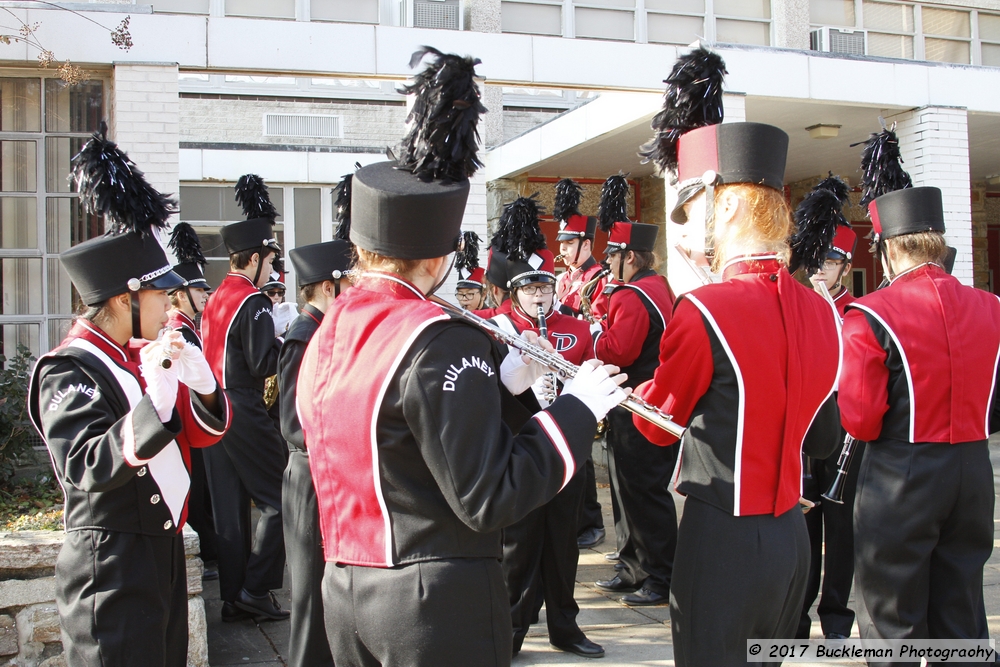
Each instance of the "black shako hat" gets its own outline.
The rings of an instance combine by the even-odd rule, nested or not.
[[[676,223],[684,223],[688,220],[682,207],[708,185],[743,183],[759,184],[782,190],[789,138],[784,131],[771,125],[749,122],[705,126],[688,132],[680,137],[677,148],[679,189],[677,201],[671,214],[671,220]]]
[[[189,287],[209,290],[210,286],[204,276],[203,268],[207,261],[203,254],[198,236],[189,223],[181,222],[174,225],[168,246],[173,252],[178,262],[172,269],[185,280],[183,287]]]
[[[131,292],[136,310],[135,293],[142,289],[171,289],[183,284],[183,279],[172,271],[171,265],[155,234],[155,229],[163,229],[169,216],[177,211],[174,200],[156,191],[146,180],[142,172],[115,143],[107,139],[107,126],[103,121],[99,129],[72,160],[71,174],[85,211],[103,217],[107,234],[72,247],[60,255],[62,263],[85,305],[94,306],[120,294]]]
[[[873,227],[873,231],[881,240],[926,231],[945,233],[942,197],[941,189],[929,187],[912,187],[886,193],[874,199],[868,206],[869,214]]]
[[[350,240],[364,250],[399,259],[427,259],[444,256],[457,250],[470,186],[469,179],[481,165],[478,155],[478,117],[485,111],[475,79],[478,59],[443,53],[425,45],[411,56],[410,68],[416,67],[427,55],[432,57],[424,69],[401,92],[414,95],[414,104],[406,120],[412,124],[403,142],[399,159],[394,162],[380,162],[361,168],[355,173],[351,187],[351,217]]]
[[[507,254],[495,245],[491,245],[488,251],[487,266],[485,274],[487,280],[493,285],[507,291],[507,285],[509,278],[507,271],[507,267],[508,259]]]
[[[267,186],[261,177],[255,174],[246,174],[239,179],[236,186],[236,200],[242,207],[246,220],[225,225],[219,231],[229,254],[234,254],[245,250],[269,248],[279,255],[281,250],[273,231],[273,227],[277,212],[270,199]]]
[[[298,247],[289,251],[289,257],[293,265],[298,282],[300,286],[321,282],[327,280],[337,280],[345,276],[350,269],[353,259],[353,247],[349,242],[338,239],[332,241]]]

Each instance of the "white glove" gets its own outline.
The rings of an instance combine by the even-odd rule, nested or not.
[[[563,395],[573,395],[586,405],[598,421],[604,418],[609,411],[623,401],[628,396],[608,374],[599,360],[589,360],[581,365],[575,377],[564,385]]]
[[[165,353],[170,346],[165,347],[162,340],[158,340],[143,347],[140,352],[141,365],[140,372],[146,383],[146,393],[150,398],[161,422],[166,423],[171,419],[176,401],[178,388],[178,363],[173,361],[169,369],[163,368],[162,363],[166,357],[171,356]]]
[[[596,339],[598,335],[602,334],[605,331],[601,323],[602,322],[595,322],[590,324],[590,331],[594,339]]]
[[[273,307],[272,312],[272,316],[274,324],[275,336],[280,336],[284,334],[288,326],[297,316],[297,305],[292,302],[284,302]]]
[[[209,395],[215,392],[217,384],[213,373],[202,351],[196,346],[190,343],[186,343],[175,365],[177,370],[177,379],[191,390],[201,395]]]
[[[536,380],[549,370],[537,362],[525,363],[519,350],[512,347],[502,363],[500,370],[501,380],[506,388],[514,395],[518,395],[529,389]]]

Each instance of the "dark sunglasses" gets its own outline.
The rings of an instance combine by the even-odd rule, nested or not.
[[[285,290],[268,290],[264,292],[268,297],[282,296],[282,298],[285,294]]]

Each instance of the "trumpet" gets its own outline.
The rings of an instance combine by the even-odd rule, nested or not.
[[[836,504],[844,504],[843,496],[846,485],[846,481],[856,449],[856,439],[850,435],[846,435],[843,448],[838,459],[838,466],[835,478],[826,492],[822,494],[822,498]]]
[[[485,319],[442,300],[434,300],[437,304],[450,313],[475,325],[486,331],[499,341],[520,351],[527,356],[552,370],[564,381],[573,378],[577,374],[579,367],[567,361],[557,353],[550,352],[524,340],[519,336],[507,332]],[[673,421],[672,416],[666,413],[633,394],[629,394],[620,406],[678,438],[683,435],[685,428]]]

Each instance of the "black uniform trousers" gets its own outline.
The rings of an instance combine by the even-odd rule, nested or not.
[[[579,552],[577,541],[576,521],[586,478],[584,470],[578,470],[568,484],[552,500],[531,512],[519,521],[503,530],[503,571],[509,595],[514,652],[519,651],[531,624],[537,617],[537,599],[544,597],[549,638],[552,643],[566,645],[579,643],[585,636],[576,623],[579,608],[575,600],[574,591]]]
[[[208,483],[203,449],[199,448],[190,448],[191,466],[190,474],[191,484],[189,493],[187,522],[198,533],[200,544],[200,557],[204,562],[216,561],[218,557],[217,537],[212,512],[211,498]]]
[[[603,529],[604,525],[601,505],[598,499],[594,463],[592,459],[588,458],[585,464],[585,476],[579,512],[578,525],[578,534],[593,528]]]
[[[91,667],[98,665],[121,667],[184,667],[187,662],[188,630],[187,582],[183,541],[179,535],[152,536],[94,529],[68,531],[56,564],[56,601],[60,619],[66,664],[70,667]]]
[[[988,630],[983,597],[983,567],[992,553],[994,534],[994,479],[986,440],[959,444],[911,443],[895,441],[870,442],[862,461],[855,508],[855,547],[859,629],[862,638],[987,639]]]
[[[680,523],[670,604],[674,657],[676,667],[742,667],[746,665],[747,639],[792,638],[799,619],[809,565],[808,537],[801,509],[797,506],[777,517],[770,515],[735,516],[688,495]]]
[[[612,487],[612,503],[618,551],[625,568],[617,573],[623,582],[635,584],[665,596],[670,593],[675,548],[677,544],[677,510],[669,489],[677,454],[677,446],[661,447],[650,443],[633,424],[631,413],[617,406],[609,412],[607,436],[609,471]]]
[[[511,660],[510,610],[500,562],[491,558],[458,558],[426,561],[388,569],[381,568],[327,564],[323,581],[323,595],[327,633],[335,663],[352,667],[509,667]]]
[[[289,652],[289,667],[332,667],[334,664],[325,630],[322,596],[322,583],[325,566],[319,523],[318,505],[310,470],[308,453],[292,449],[284,474],[282,494],[284,536],[291,587]]]
[[[810,571],[799,626],[795,638],[808,639],[812,622],[808,613],[818,593],[823,590],[817,610],[823,635],[834,633],[850,636],[856,614],[848,605],[854,574],[854,532],[853,525],[854,503],[858,477],[865,446],[864,441],[857,441],[852,462],[844,484],[843,501],[840,505],[818,497],[829,489],[837,474],[839,457],[843,447],[843,443],[827,459],[810,459],[817,497],[809,500],[819,500],[819,504],[805,515],[810,541]]]
[[[282,587],[285,558],[281,509],[282,476],[287,462],[287,450],[265,408],[261,393],[253,389],[227,389],[231,401],[232,415],[231,427],[220,442],[204,450],[212,500],[219,552],[218,560],[221,600],[233,602],[243,587],[252,595],[260,595]],[[250,499],[261,512],[255,535],[251,535]]]

